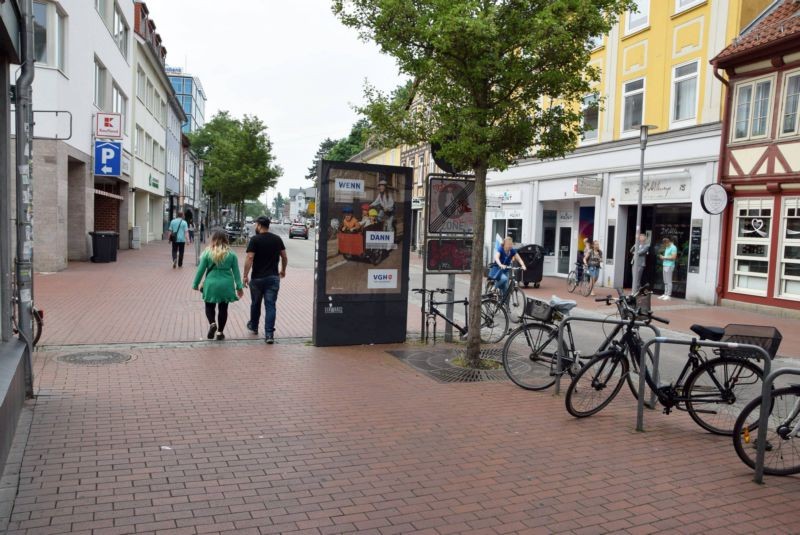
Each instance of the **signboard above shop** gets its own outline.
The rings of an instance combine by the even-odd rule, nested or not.
[[[674,201],[687,201],[691,199],[691,175],[687,173],[673,173],[669,174],[644,176],[642,198],[643,202]],[[639,178],[623,180],[621,186],[620,204],[634,204],[638,202],[639,186]]]
[[[100,112],[96,114],[95,129],[95,137],[105,139],[122,139],[122,115],[119,113],[110,113]]]
[[[578,177],[576,185],[576,194],[595,196],[602,196],[603,192],[603,179],[598,177]]]

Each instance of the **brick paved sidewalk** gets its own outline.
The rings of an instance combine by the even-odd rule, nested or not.
[[[35,362],[39,393],[8,534],[265,533],[561,533],[798,533],[800,477],[768,477],[764,486],[753,484],[751,471],[738,460],[729,438],[707,435],[682,412],[667,416],[648,412],[646,433],[633,432],[635,407],[626,389],[604,413],[581,421],[569,418],[559,397],[524,391],[508,383],[440,384],[426,378],[377,347],[319,349],[299,344],[206,346],[192,349],[134,350],[134,360],[124,364],[88,367],[58,362],[56,352],[38,352]]]

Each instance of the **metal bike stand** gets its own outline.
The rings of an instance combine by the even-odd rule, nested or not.
[[[563,334],[565,326],[569,323],[577,321],[618,325],[627,325],[631,322],[627,320],[615,319],[604,319],[591,317],[569,316],[565,316],[559,324],[558,328],[557,349],[556,347],[557,359],[555,393],[556,396],[560,395],[560,385],[563,368],[562,361]],[[639,327],[645,327],[651,329],[657,338],[661,336],[660,330],[652,324],[638,321],[632,325]],[[651,395],[650,406],[655,407],[655,392]],[[658,363],[658,355],[659,347],[656,347],[656,352],[654,356],[654,361]],[[640,373],[640,378],[644,375]],[[643,351],[643,355],[647,353]]]
[[[715,348],[726,349],[751,350],[756,352],[759,355],[747,358],[755,358],[764,361],[764,376],[768,378],[771,368],[771,360],[768,352],[762,347],[753,345],[729,342],[719,342],[693,339],[689,340],[673,339],[659,336],[645,343],[642,350],[640,366],[644,365],[645,361],[646,349],[655,344],[657,348],[664,344]],[[637,418],[636,431],[644,431],[644,407],[642,397],[644,394],[646,381],[644,374],[640,373],[639,384],[639,399],[637,403]],[[653,383],[658,386],[659,379],[659,353],[658,349],[654,354],[653,375]]]
[[[756,461],[754,481],[759,484],[763,483],[766,440],[769,412],[762,409],[768,406],[772,407],[772,387],[776,378],[782,375],[800,375],[800,369],[796,368],[783,368],[770,373],[765,378],[763,382],[761,398],[762,398],[757,439]]]

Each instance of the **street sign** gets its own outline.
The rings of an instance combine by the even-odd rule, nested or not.
[[[429,180],[428,203],[428,234],[442,234],[471,235],[474,231],[474,219],[473,208],[475,204],[475,179],[456,178],[431,176]]]
[[[98,138],[122,139],[122,115],[119,113],[109,113],[101,112],[96,114],[95,135]]]
[[[489,194],[491,195],[487,195],[486,206],[487,211],[502,210],[503,200],[503,195],[493,195]]]
[[[94,148],[94,174],[98,176],[104,176],[119,177],[121,173],[122,147],[122,142],[104,141],[96,140]]]

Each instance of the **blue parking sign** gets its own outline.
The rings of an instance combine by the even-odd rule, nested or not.
[[[106,176],[119,177],[121,173],[122,142],[104,141],[96,140],[94,150],[94,174],[98,176]]]

